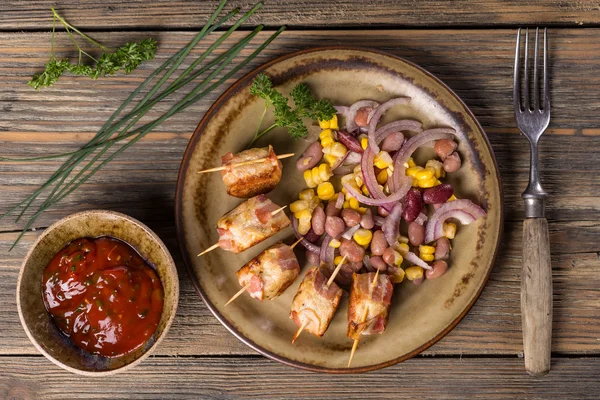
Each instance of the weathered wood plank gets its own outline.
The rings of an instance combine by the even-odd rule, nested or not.
[[[215,399],[304,399],[327,398],[362,399],[487,399],[525,398],[538,400],[551,398],[596,399],[600,384],[597,377],[600,372],[600,358],[552,359],[552,372],[544,379],[535,379],[525,373],[522,359],[516,358],[505,359],[487,358],[414,359],[386,369],[368,374],[337,376],[308,373],[270,361],[258,358],[150,358],[130,371],[112,377],[83,379],[60,369],[41,357],[3,357],[0,372],[4,378],[0,384],[0,394],[4,398],[33,399],[64,399],[66,390],[71,399],[127,398],[132,399],[179,399],[190,398]]]
[[[266,1],[262,11],[250,19],[249,24],[288,25],[299,27],[440,27],[465,26],[552,25],[583,26],[600,22],[600,13],[596,3],[592,1],[567,2],[556,0],[534,0],[526,2],[510,2],[498,0],[460,0],[449,2],[436,0],[412,1],[401,1],[369,0],[364,1],[336,0],[326,2],[311,0],[273,1]],[[81,0],[77,2],[41,0],[22,2],[10,0],[0,4],[0,27],[4,30],[13,29],[17,30],[51,28],[50,6],[53,6],[74,25],[85,29],[136,28],[200,28],[217,5],[217,0],[194,2],[182,0],[168,0],[154,1],[151,6],[140,0],[121,1],[110,0],[100,3],[89,0]],[[230,1],[228,8],[238,7],[249,10],[256,0]]]

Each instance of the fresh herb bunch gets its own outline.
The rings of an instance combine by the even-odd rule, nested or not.
[[[308,136],[308,130],[303,121],[304,116],[305,117],[315,120],[331,120],[337,111],[334,107],[328,100],[317,100],[313,95],[309,87],[303,83],[297,85],[290,94],[295,105],[294,110],[289,106],[288,99],[275,89],[269,77],[263,73],[256,76],[250,88],[250,93],[265,100],[265,109],[262,115],[253,139],[248,146],[250,146],[265,134],[276,127],[282,127],[286,128],[291,136],[296,139]],[[272,106],[275,117],[275,122],[270,126],[261,132],[259,130],[266,112]]]
[[[150,38],[137,42],[129,42],[114,51],[110,48],[104,46],[71,25],[52,8],[53,15],[52,44],[52,53],[43,73],[35,74],[28,84],[37,91],[40,87],[48,87],[52,85],[66,72],[76,75],[87,76],[93,79],[108,75],[112,75],[117,72],[123,70],[128,74],[138,67],[142,62],[154,59],[157,48],[157,43],[155,39]],[[56,59],[54,52],[54,37],[57,19],[63,25],[67,33],[79,52],[77,65],[66,59]],[[76,41],[71,31],[75,32],[95,46],[100,48],[103,52],[99,58],[95,58],[81,48]],[[96,62],[94,66],[83,64],[83,55]]]

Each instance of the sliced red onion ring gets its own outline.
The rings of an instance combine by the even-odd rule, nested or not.
[[[350,153],[351,152],[347,152],[342,158],[340,158],[332,168],[332,171],[334,171],[344,163],[348,157]]]
[[[377,129],[374,134],[375,140],[377,144],[381,143],[385,138],[388,135],[394,132],[411,131],[422,132],[422,126],[421,122],[413,120],[399,120],[387,124]]]
[[[297,239],[303,238],[300,243],[302,245],[309,251],[319,253],[321,250],[321,248],[305,239],[298,231],[298,220],[292,214],[291,219],[291,221],[292,229]]]
[[[420,225],[424,225],[427,222],[428,218],[425,214],[421,212],[414,221],[415,222]]]
[[[444,222],[450,218],[454,218],[460,221],[462,225],[467,225],[486,215],[486,212],[480,207],[468,199],[458,199],[451,202],[446,203],[436,210],[427,223],[425,235],[425,243],[430,243],[444,236],[443,227]]]
[[[404,259],[415,265],[419,266],[427,270],[431,270],[433,269],[431,266],[421,259],[415,254],[411,252],[407,252],[403,254]]]
[[[399,97],[386,101],[388,102],[383,103],[376,108],[372,114],[368,127],[368,131],[369,147],[371,147],[373,152],[379,153],[379,149],[378,144],[375,139],[376,126],[379,121],[385,112],[392,107],[397,105],[401,105],[408,104],[412,98],[408,97]]]
[[[319,250],[321,262],[326,264],[330,268],[332,268],[334,263],[334,258],[335,248],[328,246],[333,238],[329,235],[325,235],[320,250]]]
[[[364,107],[370,107],[374,108],[378,107],[378,103],[372,100],[360,100],[351,105],[346,113],[346,130],[351,133],[359,129],[354,120],[356,116],[358,110]]]
[[[343,161],[337,164],[332,170],[335,175],[345,175],[351,173],[359,162],[361,161],[361,155],[357,153],[349,151],[344,157]]]
[[[345,115],[349,111],[349,107],[345,106],[334,106],[335,109],[337,114]]]
[[[352,227],[351,227],[344,232],[341,237],[345,239],[350,240],[355,232],[360,228],[360,225],[356,225]]]
[[[341,210],[343,207],[344,199],[344,194],[340,192],[341,193],[338,193],[336,201],[335,206],[336,209]]]
[[[347,179],[342,178],[342,184],[345,189],[354,197],[360,202],[367,205],[388,207],[390,211],[394,204],[400,201],[406,194],[411,187],[412,183],[412,179],[410,180],[406,179],[400,190],[382,199],[376,199],[369,197],[367,197],[358,192],[355,188],[348,183]]]
[[[392,209],[389,216],[385,218],[385,219],[382,225],[382,230],[384,234],[386,240],[390,246],[394,246],[397,244],[397,240],[399,233],[399,226],[402,214],[404,208],[402,203],[396,203]]]
[[[376,226],[382,226],[385,220],[385,218],[377,215],[378,216],[373,216],[373,219]]]
[[[405,176],[405,172],[406,168],[404,164],[407,163],[412,154],[419,147],[429,142],[441,139],[450,138],[455,132],[455,130],[451,128],[437,128],[424,131],[414,136],[404,143],[401,149],[394,155],[394,171],[391,178],[388,181],[389,188],[392,193],[398,190],[401,185],[401,181]]]

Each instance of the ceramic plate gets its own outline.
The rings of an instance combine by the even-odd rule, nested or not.
[[[322,48],[298,52],[278,58],[243,77],[222,95],[208,111],[198,126],[185,153],[178,180],[176,203],[176,221],[179,240],[189,274],[199,294],[220,322],[242,341],[265,356],[296,367],[334,373],[359,372],[381,368],[407,359],[426,349],[445,335],[463,318],[480,294],[490,274],[499,243],[502,221],[502,199],[498,169],[489,143],[483,130],[463,102],[446,86],[426,71],[397,57],[371,50],[347,48]],[[459,198],[469,198],[487,209],[487,216],[468,226],[459,226],[449,262],[450,268],[442,278],[425,282],[418,287],[406,281],[395,287],[389,323],[385,334],[364,337],[361,341],[351,369],[346,368],[352,343],[346,336],[347,314],[347,294],[344,298],[326,334],[321,339],[304,332],[293,346],[290,341],[297,327],[289,318],[290,305],[301,279],[297,280],[284,294],[275,300],[261,302],[244,295],[228,306],[223,305],[240,288],[234,272],[268,246],[283,239],[290,243],[294,240],[291,228],[238,255],[218,249],[200,258],[195,256],[218,240],[216,223],[223,214],[242,202],[227,195],[220,173],[198,175],[196,171],[220,165],[220,156],[230,151],[235,153],[244,149],[254,134],[264,106],[263,100],[250,95],[249,88],[254,77],[259,72],[266,72],[279,90],[287,94],[300,82],[306,82],[318,98],[325,98],[337,105],[349,105],[360,99],[373,99],[381,102],[397,96],[408,96],[412,98],[409,106],[396,107],[386,113],[384,121],[405,117],[422,120],[424,127],[451,127],[457,130],[463,167],[449,178]],[[284,172],[280,184],[268,195],[276,204],[284,205],[296,200],[298,192],[306,187],[302,175],[295,169],[295,158],[283,160]],[[293,152],[300,155],[308,145],[308,141],[294,140],[283,130],[272,130],[258,145],[272,144],[278,154]],[[417,160],[425,161],[433,155],[433,150],[425,148],[417,151]],[[302,266],[304,251],[296,251]],[[264,124],[268,126],[272,115],[267,114]],[[301,276],[309,268],[305,264]]]

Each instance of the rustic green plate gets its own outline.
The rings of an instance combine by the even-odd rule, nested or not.
[[[450,89],[426,71],[399,58],[373,50],[346,48],[321,48],[302,51],[281,57],[246,75],[225,92],[208,111],[198,126],[185,153],[178,180],[176,202],[176,221],[179,240],[189,274],[198,292],[217,319],[242,341],[265,356],[290,365],[311,370],[336,373],[361,372],[381,368],[407,359],[426,349],[453,329],[474,304],[488,279],[498,247],[502,225],[502,197],[498,169],[486,135],[468,108]],[[417,287],[406,281],[396,286],[389,323],[385,334],[362,338],[351,369],[346,368],[352,343],[346,336],[347,295],[344,299],[326,334],[320,338],[304,333],[293,346],[290,340],[297,327],[288,317],[291,302],[301,280],[297,280],[283,295],[272,301],[259,302],[244,295],[228,306],[223,305],[240,288],[234,272],[268,245],[282,239],[294,240],[290,228],[257,246],[237,255],[218,249],[200,258],[195,256],[218,240],[216,223],[223,214],[242,201],[227,195],[219,173],[197,175],[196,171],[220,165],[220,156],[229,151],[242,151],[252,137],[264,106],[264,101],[249,94],[249,86],[258,72],[267,72],[280,92],[288,93],[297,83],[306,82],[319,98],[326,98],[338,105],[348,105],[360,99],[374,99],[382,102],[395,96],[409,96],[413,99],[408,107],[397,107],[386,114],[385,120],[407,117],[421,120],[425,127],[454,127],[458,133],[463,167],[450,177],[459,198],[469,198],[482,205],[488,212],[486,217],[468,226],[460,227],[454,241],[449,270],[442,278],[426,282]],[[292,159],[283,160],[284,172],[280,185],[268,196],[279,205],[290,204],[306,186]],[[302,140],[291,140],[287,132],[274,130],[258,145],[272,144],[277,153],[295,152],[300,155],[309,143]],[[416,157],[425,160],[433,154],[431,149],[420,149]],[[268,126],[273,115],[267,114],[264,124]],[[299,258],[304,259],[302,251],[298,251]]]

